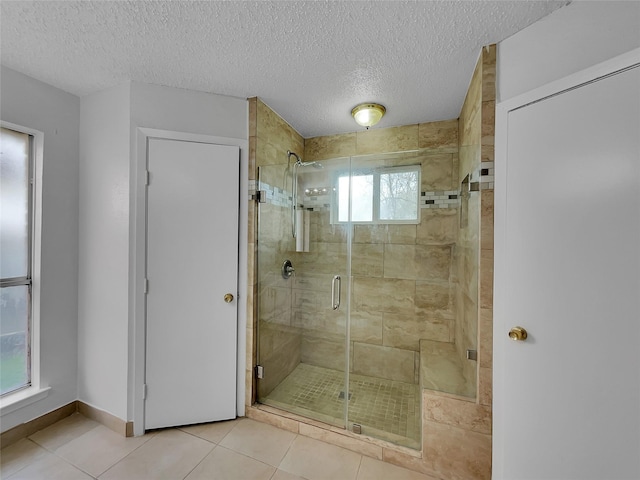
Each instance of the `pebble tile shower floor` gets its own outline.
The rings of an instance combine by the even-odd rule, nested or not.
[[[362,424],[362,434],[369,434],[397,444],[420,449],[421,421],[420,389],[418,385],[366,376],[351,373],[349,384],[349,422]],[[344,416],[344,372],[301,363],[265,398],[261,399],[262,403],[333,424],[340,425]]]

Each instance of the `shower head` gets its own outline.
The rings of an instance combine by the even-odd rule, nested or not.
[[[308,162],[303,162],[299,156],[295,153],[290,151],[287,151],[288,159],[289,161],[292,156],[296,159],[294,165],[301,167],[312,166],[317,169],[319,169],[324,168],[322,164],[316,161]]]
[[[296,162],[294,163],[301,163],[301,159],[300,158],[297,154],[293,152],[288,150],[287,153],[288,160],[289,162],[292,156],[296,159]]]
[[[322,169],[323,167],[324,166],[320,163],[316,161],[311,161],[313,162],[298,162],[298,165],[304,167],[308,166],[312,166],[317,169]]]

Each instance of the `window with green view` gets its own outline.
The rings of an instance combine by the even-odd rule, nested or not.
[[[31,152],[32,136],[6,128],[2,128],[0,134],[0,307],[0,394],[6,394],[30,385],[31,380],[30,363],[31,261],[31,237],[32,209],[31,190],[32,156]]]

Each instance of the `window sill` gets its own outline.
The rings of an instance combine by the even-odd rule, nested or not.
[[[23,390],[8,395],[0,400],[0,417],[18,410],[26,406],[36,402],[46,397],[51,389],[51,387],[42,388],[30,387]]]

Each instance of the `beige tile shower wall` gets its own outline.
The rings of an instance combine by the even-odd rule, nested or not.
[[[454,254],[457,237],[457,209],[421,209],[420,225],[354,225],[352,250],[351,357],[351,372],[413,383],[419,383],[419,363],[420,339],[453,342],[455,314],[455,273]],[[392,160],[384,159],[384,165],[422,164],[422,191],[443,191],[456,189],[458,170],[458,119],[306,139],[304,157],[306,161],[325,160],[349,156],[399,152]],[[317,277],[343,272],[346,264],[346,232],[330,224],[328,211],[312,211],[313,239],[309,254],[304,254],[302,270],[314,271]],[[332,368],[343,367],[345,357],[340,348],[343,339],[335,336],[344,333],[345,317],[336,318],[320,307],[317,319],[306,318],[299,326],[305,331],[302,361]],[[322,323],[323,330],[313,325]]]
[[[257,204],[249,201],[249,252],[253,252],[248,267],[249,298],[247,299],[248,323],[246,335],[247,341],[247,391],[246,404],[251,405],[256,399],[257,385],[252,371],[257,362],[258,347],[260,351],[261,362],[266,372],[264,381],[260,382],[260,395],[265,395],[295,368],[300,361],[301,336],[294,324],[291,291],[291,284],[280,276],[280,266],[287,257],[295,261],[294,244],[289,232],[291,227],[290,212],[287,208],[269,204],[261,209],[260,242],[258,246]],[[252,97],[249,101],[249,180],[257,180],[258,167],[263,167],[261,181],[274,185],[281,186],[287,162],[287,149],[302,154],[305,140],[278,115],[259,99]],[[258,339],[258,327],[260,327],[260,339]]]
[[[458,119],[451,120],[425,123],[381,129],[374,129],[336,135],[317,137],[305,139],[304,157],[306,161],[323,160],[357,155],[372,154],[378,154],[423,149],[427,149],[433,154],[458,154]]]
[[[256,166],[271,165],[281,165],[286,166],[287,162],[287,150],[293,151],[301,155],[304,149],[304,140],[301,135],[276,113],[259,99],[257,99],[257,114],[256,125],[257,147]]]

